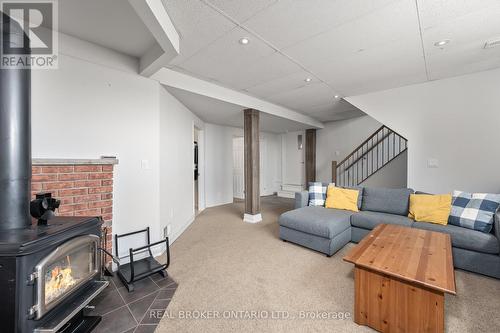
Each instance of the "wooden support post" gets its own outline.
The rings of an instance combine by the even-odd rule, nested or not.
[[[244,112],[244,157],[245,199],[245,207],[244,220],[245,222],[254,223],[260,222],[262,218],[260,210],[260,162],[259,139],[259,111],[252,109],[246,109]]]
[[[337,184],[337,161],[332,161],[332,183]]]
[[[306,186],[310,182],[316,182],[316,129],[307,129],[305,134],[306,138],[305,147],[305,176]]]

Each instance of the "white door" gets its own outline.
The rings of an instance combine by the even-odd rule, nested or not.
[[[244,141],[243,137],[234,137],[233,140],[233,197],[235,198],[244,199]]]

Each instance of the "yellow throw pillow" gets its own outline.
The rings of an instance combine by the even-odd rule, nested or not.
[[[333,208],[337,209],[348,210],[358,212],[359,210],[357,205],[359,192],[358,190],[346,189],[341,188],[329,185],[327,191],[327,196],[325,204],[325,208]]]
[[[410,197],[409,213],[408,217],[420,222],[427,222],[445,225],[448,223],[449,214],[451,210],[452,198],[451,194],[436,195],[418,194],[411,194]]]

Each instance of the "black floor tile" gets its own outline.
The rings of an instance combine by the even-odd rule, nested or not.
[[[165,309],[167,308],[169,303],[170,303],[170,299],[156,299],[151,305],[150,309]]]
[[[101,321],[98,325],[93,332],[96,333],[119,333],[124,332],[138,325],[136,321],[126,306],[124,306],[119,309],[109,313],[103,316]]]
[[[155,330],[157,326],[158,325],[139,325],[135,331],[134,333],[153,333]]]
[[[157,285],[161,288],[163,288],[173,286],[175,285],[176,287],[176,282],[171,278],[169,276],[165,277],[165,278],[158,274],[154,274],[156,275],[151,277]]]
[[[155,291],[159,290],[158,286],[148,277],[144,279],[134,283],[134,291],[130,292],[124,287],[118,289],[126,303],[129,303],[139,299]]]
[[[105,314],[125,305],[125,304],[117,289],[113,289],[111,290],[107,290],[103,292],[93,300],[91,301],[90,305],[95,307],[90,311],[90,315],[101,315]]]
[[[160,292],[157,298],[157,300],[162,300],[171,299],[173,296],[176,290],[176,288],[168,288],[160,290]]]
[[[165,312],[165,310],[149,310],[143,318],[140,324],[158,324],[163,317]]]
[[[154,301],[156,297],[158,294],[158,292],[154,292],[154,293],[134,302],[129,304],[129,307],[132,312],[132,313],[137,321],[140,322]]]

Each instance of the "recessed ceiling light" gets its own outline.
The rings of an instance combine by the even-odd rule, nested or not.
[[[339,95],[335,95],[334,97],[335,99],[339,99],[341,97]]]
[[[249,39],[244,37],[245,38],[241,38],[239,41],[240,44],[244,45],[249,44],[250,40]]]
[[[312,78],[308,77],[303,80],[306,82],[311,82],[312,80]]]
[[[441,47],[448,44],[448,42],[449,44],[451,40],[447,39],[443,39],[445,40],[441,40],[434,43],[434,46],[439,47]]]

